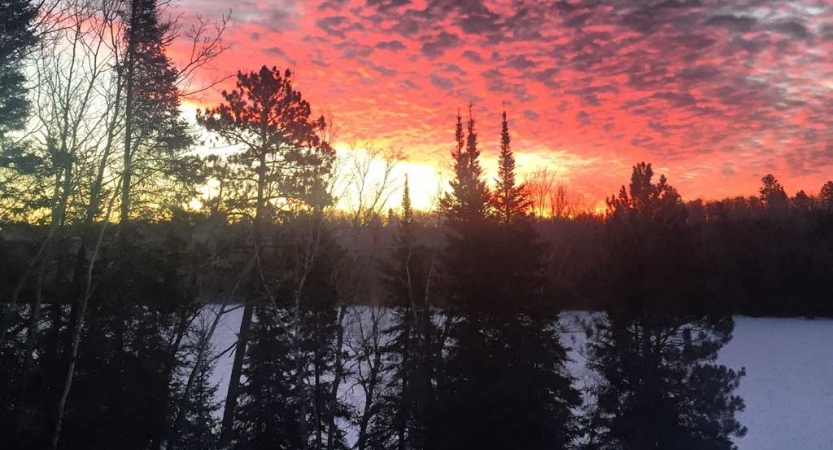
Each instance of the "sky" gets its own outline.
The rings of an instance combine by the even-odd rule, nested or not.
[[[294,70],[297,87],[317,111],[331,110],[338,129],[338,144],[393,146],[405,153],[415,192],[435,190],[439,179],[434,174],[448,169],[456,112],[473,104],[484,168],[491,179],[496,171],[501,110],[506,109],[520,176],[545,166],[588,202],[597,203],[628,182],[633,164],[650,161],[686,199],[756,195],[762,175],[773,173],[792,196],[799,188],[815,195],[826,180],[833,179],[833,1],[783,0],[585,0],[556,1],[514,0],[379,0],[271,1],[181,0],[176,5],[186,21],[196,14],[215,19],[231,10],[234,24],[224,37],[228,48],[203,75],[203,79],[258,69],[264,64]],[[212,105],[220,100],[218,88],[186,106]],[[177,42],[171,50],[174,60],[186,50]]]

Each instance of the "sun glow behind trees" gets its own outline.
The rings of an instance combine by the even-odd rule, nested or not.
[[[336,152],[331,190],[336,200],[335,209],[342,212],[352,211],[360,202],[358,197],[365,196],[363,203],[367,202],[375,189],[381,188],[385,191],[383,204],[379,205],[380,211],[399,208],[405,174],[410,177],[412,206],[416,211],[435,212],[439,197],[448,189],[448,181],[452,175],[451,162],[447,158],[432,161],[405,148],[398,148],[385,141],[368,140],[357,142],[347,142],[337,139],[332,144]],[[563,165],[549,156],[538,152],[525,152],[522,141],[516,151],[518,181],[539,184],[538,190],[541,206],[534,208],[535,215],[542,217],[560,216],[568,217],[583,213],[604,214],[604,200],[593,199],[586,193],[574,192],[566,187],[570,181],[570,168],[569,163]],[[241,150],[240,146],[230,146],[217,142],[212,134],[197,128],[194,118],[201,105],[198,101],[185,101],[180,108],[184,117],[193,124],[198,135],[193,154],[201,156],[216,155],[224,158]],[[491,188],[497,173],[500,129],[492,130],[483,130],[479,137],[484,140],[482,157],[485,180]],[[201,194],[187,205],[189,209],[200,209],[207,199],[217,194],[218,184],[216,180],[211,180],[200,189]],[[563,205],[560,213],[553,214],[548,199],[556,195],[559,188],[568,192],[562,200]],[[356,170],[363,171],[364,192],[360,194],[357,176]],[[386,158],[395,154],[395,161],[386,177]],[[338,117],[334,118],[337,127]]]
[[[80,53],[64,60],[61,44],[42,50],[35,63],[40,104],[35,116],[43,125],[27,143],[38,168],[26,174],[41,189],[23,204],[34,212],[49,210],[44,223],[9,224],[46,235],[8,241],[0,234],[1,295],[10,291],[0,327],[0,351],[15,364],[0,364],[0,379],[15,380],[0,388],[0,405],[17,415],[14,435],[34,442],[43,437],[30,418],[52,427],[52,447],[81,448],[72,442],[92,437],[117,448],[175,449],[189,412],[203,408],[201,430],[220,448],[280,447],[288,437],[293,449],[345,449],[339,418],[361,422],[358,450],[389,449],[395,431],[400,450],[568,448],[583,432],[605,432],[611,425],[603,420],[583,431],[577,413],[580,394],[565,370],[566,350],[554,325],[567,305],[601,305],[612,315],[623,302],[663,313],[654,330],[678,329],[687,307],[664,310],[657,305],[687,293],[685,299],[718,298],[704,290],[716,276],[696,251],[700,229],[686,220],[686,207],[664,178],[653,188],[650,165],[636,165],[629,195],[624,187],[607,218],[589,217],[565,186],[571,162],[538,172],[539,216],[579,217],[576,221],[532,219],[522,172],[516,174],[514,151],[537,155],[522,139],[512,140],[505,112],[501,129],[478,117],[493,117],[496,111],[472,105],[436,131],[424,129],[426,143],[452,137],[436,147],[453,161],[434,170],[430,156],[366,129],[348,130],[370,134],[369,142],[338,138],[338,122],[327,108],[320,114],[300,91],[293,70],[273,65],[238,70],[235,85],[191,114],[197,123],[185,130],[177,81],[188,80],[188,69],[174,69],[165,53],[169,28],[158,23],[156,0],[71,0],[76,27],[58,33]],[[198,380],[211,372],[210,337],[230,303],[243,308],[219,436],[209,386]],[[343,353],[345,314],[357,303],[401,309],[397,351],[381,348],[376,318],[356,357]],[[42,357],[57,369],[60,399],[43,398],[58,406],[54,421],[41,419],[25,389],[42,387],[33,376]],[[377,376],[386,353],[397,353],[400,383],[386,386],[402,394],[387,414],[398,430],[388,430],[373,403],[381,385]],[[374,367],[362,381],[367,403],[359,415],[340,406],[339,385],[353,368],[351,357]],[[189,319],[207,303],[223,303],[212,325],[195,331],[196,354],[184,352]],[[124,373],[137,374],[138,382],[126,397],[159,401],[148,408],[129,404],[121,410],[125,432],[109,420],[125,402],[105,390],[126,388]],[[116,2],[112,20],[103,22],[102,32],[121,31],[119,39],[103,39],[95,27],[78,37],[98,2]],[[780,215],[790,210],[786,194],[771,174],[758,202]],[[597,368],[618,370],[624,341],[613,334]],[[86,39],[95,44],[112,43],[114,62],[104,63]],[[639,405],[647,405],[659,394],[650,371]],[[78,393],[100,385],[104,399],[83,399]],[[83,432],[85,422],[95,422],[113,435]],[[412,214],[411,191],[419,208],[421,192],[426,214]],[[40,309],[51,303],[48,327],[42,329]],[[809,212],[815,205],[802,191],[800,211]],[[204,393],[201,405],[189,405],[193,388]],[[86,421],[86,402],[97,405],[90,415],[109,419]],[[423,434],[422,444],[407,448],[406,437]],[[576,245],[570,230],[585,232],[585,245]],[[191,371],[186,386],[178,386],[180,370]],[[22,159],[0,146],[0,156],[13,161]],[[664,360],[650,358],[639,365],[651,368]],[[628,328],[632,315],[610,323]],[[112,363],[98,357],[112,347]],[[149,419],[141,431],[135,429],[137,418]],[[138,441],[128,446],[113,444],[124,438]],[[215,44],[195,36],[195,46]],[[680,374],[661,375],[673,384]],[[437,102],[437,111],[457,108]],[[148,321],[125,320],[133,313]]]

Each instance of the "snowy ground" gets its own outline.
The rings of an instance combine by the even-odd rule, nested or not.
[[[741,382],[738,394],[746,401],[746,409],[738,418],[749,429],[748,434],[737,442],[740,450],[828,450],[833,448],[833,320],[786,319],[737,317],[734,338],[720,353],[719,362],[732,367],[746,367],[747,375]]]
[[[746,409],[738,418],[749,430],[745,437],[737,441],[740,450],[831,450],[833,439],[833,320],[815,320],[737,317],[734,338],[720,353],[719,362],[733,368],[746,367],[747,375],[742,381],[738,393],[746,401]],[[570,313],[563,319],[569,331],[564,338],[566,344],[573,347],[570,369],[576,378],[578,387],[582,387],[592,376],[585,370],[582,352],[583,334],[573,320],[585,313]],[[242,311],[238,310],[225,317],[215,334],[215,349],[224,349],[233,343]],[[218,398],[224,399],[232,363],[232,354],[220,359],[213,380],[219,384]]]

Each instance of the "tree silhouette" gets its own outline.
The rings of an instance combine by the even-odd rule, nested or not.
[[[264,66],[257,72],[238,72],[236,89],[221,93],[226,103],[197,113],[197,121],[208,130],[216,133],[230,145],[243,145],[243,151],[230,157],[230,162],[236,168],[243,185],[239,205],[243,213],[254,211],[255,255],[260,252],[265,225],[275,219],[282,206],[280,200],[297,209],[298,204],[317,207],[322,205],[323,176],[328,173],[335,155],[329,144],[321,139],[319,134],[326,126],[323,117],[316,120],[311,119],[311,106],[293,86],[289,69],[283,75],[276,67],[270,68]],[[223,424],[225,441],[230,437],[238,388],[246,347],[247,331],[253,312],[253,306],[248,303],[244,310],[228,396],[226,400]],[[257,192],[252,200],[249,191],[253,188]]]
[[[828,210],[833,209],[833,181],[827,181],[822,187],[819,194],[819,201],[822,206]]]
[[[33,22],[39,11],[29,0],[9,0],[0,3],[0,73],[0,220],[17,215],[24,210],[46,206],[43,197],[28,201],[34,192],[38,192],[39,180],[30,181],[32,174],[37,178],[45,162],[40,158],[31,154],[25,146],[13,144],[5,135],[10,131],[20,129],[25,123],[29,110],[30,104],[24,84],[26,79],[22,71],[22,64],[27,53],[37,40],[34,34]]]
[[[384,281],[389,293],[386,305],[394,309],[391,324],[383,330],[388,343],[384,349],[386,354],[384,371],[388,379],[378,406],[377,430],[374,430],[375,439],[370,448],[387,449],[427,449],[427,415],[433,398],[434,369],[437,357],[435,340],[436,336],[435,314],[430,305],[430,287],[434,269],[431,251],[420,241],[411,204],[409,184],[407,176],[404,186],[397,232],[391,250],[392,261],[384,267]]]
[[[247,73],[237,72],[237,89],[221,93],[226,103],[197,113],[197,121],[208,130],[216,133],[231,145],[242,145],[244,150],[230,158],[231,163],[240,165],[245,180],[254,179],[254,199],[244,198],[243,208],[252,208],[258,221],[269,221],[282,206],[280,201],[295,207],[299,202],[308,206],[321,200],[322,176],[330,171],[335,154],[330,144],[322,139],[319,133],[326,128],[324,117],[312,118],[311,106],[294,87],[290,71],[286,70],[283,74],[275,67],[270,68],[263,66],[259,71]]]
[[[7,132],[22,127],[27,115],[29,104],[24,86],[25,77],[21,70],[27,51],[36,43],[33,26],[33,22],[38,13],[37,7],[28,0],[7,0],[0,3],[0,60],[0,141]]]
[[[322,235],[320,254],[308,273],[300,274],[296,268],[304,262],[295,249],[304,244],[307,218],[303,217],[289,220],[271,239],[268,245],[276,251],[263,253],[265,279],[276,280],[278,273],[288,278],[306,277],[307,287],[297,294],[302,296],[299,309],[294,297],[299,280],[270,281],[270,288],[276,299],[272,303],[262,302],[254,308],[253,321],[243,372],[246,381],[240,387],[239,406],[234,409],[233,434],[226,437],[225,445],[230,442],[240,449],[280,448],[303,449],[323,449],[329,440],[336,449],[344,448],[344,434],[340,427],[328,426],[347,417],[346,406],[331,394],[337,351],[334,345],[338,328],[336,303],[337,299],[334,272],[342,256],[340,249],[328,234]]]
[[[179,110],[181,96],[177,84],[179,74],[166,54],[166,50],[172,41],[175,23],[162,21],[157,0],[130,0],[125,12],[127,29],[125,36],[125,58],[119,70],[124,79],[124,94],[125,98],[124,123],[123,172],[121,192],[120,223],[125,224],[129,222],[136,189],[134,174],[145,175],[157,171],[171,172],[175,169],[180,172],[178,176],[186,177],[187,167],[183,163],[191,160],[180,153],[194,142],[188,131],[186,123],[180,115]]]
[[[696,236],[687,224],[685,210],[678,194],[662,176],[657,184],[652,183],[653,172],[650,164],[640,163],[634,167],[629,188],[622,187],[618,196],[608,199],[606,248],[609,254],[606,279],[609,289],[605,316],[595,321],[589,345],[589,366],[600,375],[600,381],[589,389],[595,401],[589,410],[586,449],[692,448],[699,449],[733,448],[731,437],[744,435],[745,429],[735,420],[735,414],[743,409],[743,401],[733,393],[745,371],[736,372],[714,362],[718,350],[730,340],[733,327],[731,316],[721,312],[700,281],[705,265]]]
[[[521,220],[503,226],[494,220],[482,201],[484,188],[453,191],[452,195],[467,195],[471,197],[452,199],[451,204],[469,204],[475,207],[447,210],[448,226],[446,246],[441,255],[442,266],[441,281],[448,321],[446,325],[448,338],[438,370],[435,400],[431,406],[428,424],[428,449],[476,448],[481,449],[523,449],[568,448],[577,430],[571,409],[580,402],[564,369],[566,353],[553,328],[556,308],[541,308],[542,264],[542,248],[533,229]],[[467,150],[462,166],[470,169],[458,171],[457,185],[481,186],[478,152]],[[473,122],[470,118],[466,142],[469,149],[476,147]]]
[[[479,160],[480,153],[477,147],[477,135],[473,113],[473,106],[470,103],[468,120],[465,133],[462,118],[458,110],[455,132],[456,145],[451,154],[454,161],[454,172],[455,178],[450,182],[451,192],[446,193],[439,204],[444,213],[450,220],[460,222],[464,224],[480,220],[488,211],[490,194],[485,182],[482,178],[482,170]]]
[[[791,200],[790,198],[790,202],[793,207],[804,213],[808,212],[814,207],[815,199],[806,194],[803,190],[799,190]]]
[[[759,189],[760,197],[767,209],[774,210],[782,210],[788,206],[788,197],[783,187],[772,174],[768,174],[761,179],[763,186]]]
[[[498,162],[498,176],[492,201],[492,207],[496,211],[499,221],[507,225],[526,215],[531,205],[525,186],[516,184],[515,167],[515,159],[510,144],[511,140],[505,110],[502,114],[502,124],[500,150]]]

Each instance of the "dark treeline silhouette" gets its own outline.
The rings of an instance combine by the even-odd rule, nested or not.
[[[267,67],[237,74],[235,88],[222,93],[221,103],[196,113],[202,134],[236,149],[227,156],[191,154],[198,136],[177,113],[193,72],[221,52],[223,26],[200,21],[189,33],[194,45],[192,60],[179,67],[165,55],[178,26],[154,0],[92,0],[41,4],[40,11],[17,0],[0,4],[2,28],[12,39],[0,39],[0,381],[0,441],[15,449],[435,449],[729,449],[746,430],[734,417],[745,405],[734,393],[744,374],[714,362],[719,351],[731,338],[734,314],[829,315],[833,258],[833,182],[825,185],[816,199],[801,191],[791,198],[771,174],[764,177],[759,197],[685,203],[664,177],[655,182],[650,164],[636,164],[629,185],[609,199],[606,216],[568,215],[563,188],[547,208],[535,204],[543,195],[517,179],[509,122],[503,111],[497,176],[490,190],[480,162],[480,136],[472,104],[465,119],[458,111],[452,148],[453,177],[435,212],[414,211],[406,177],[399,211],[383,211],[392,185],[389,163],[379,185],[367,181],[370,164],[356,164],[346,183],[338,172],[349,169],[333,149],[334,123],[316,115],[295,85],[292,72]],[[560,319],[566,309],[585,310],[588,368],[598,376],[581,392],[567,370],[568,352]],[[212,377],[221,358],[231,359],[224,399]],[[350,214],[336,207],[346,185],[361,197]],[[32,94],[22,93],[23,71],[21,60],[31,65]],[[216,345],[230,321],[236,328],[228,346]]]
[[[772,174],[763,177],[759,195],[706,201],[698,200],[683,202],[678,198],[681,226],[673,239],[651,251],[654,259],[670,264],[701,262],[671,278],[657,278],[682,290],[684,286],[694,285],[706,289],[713,300],[712,307],[728,313],[756,316],[796,316],[829,317],[833,314],[833,304],[829,300],[833,294],[833,235],[830,231],[833,224],[833,182],[827,182],[816,197],[807,195],[803,190],[790,198]],[[558,271],[551,273],[550,283],[554,292],[573,309],[603,310],[610,296],[604,288],[605,261],[611,256],[605,248],[606,231],[613,223],[610,217],[583,216],[571,219],[561,218],[543,219],[538,226],[542,234],[560,250],[563,259]],[[682,249],[677,247],[685,243],[689,247]]]

